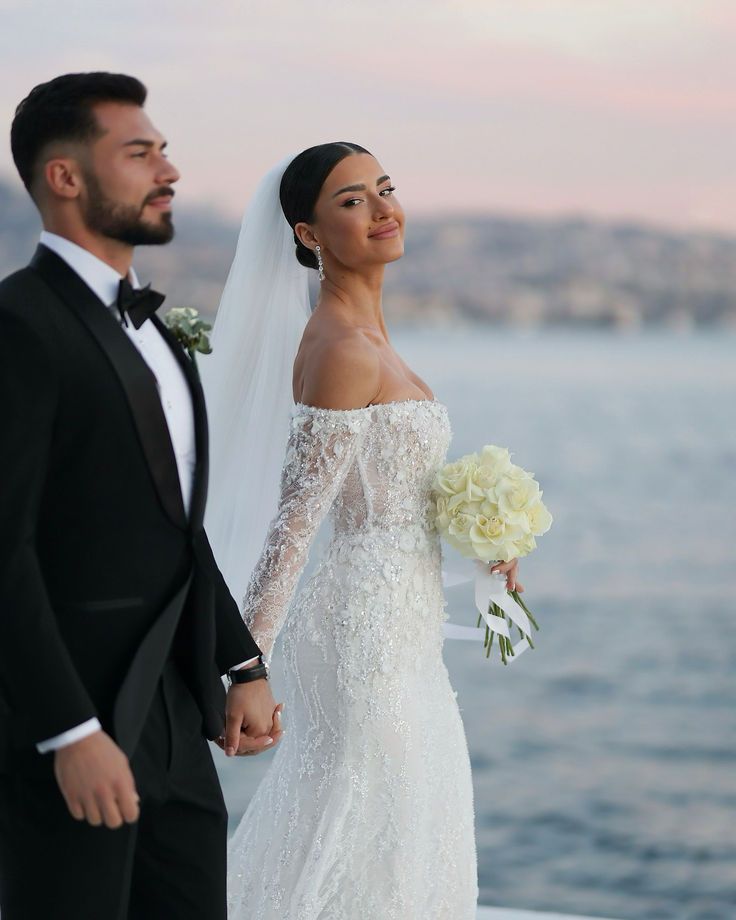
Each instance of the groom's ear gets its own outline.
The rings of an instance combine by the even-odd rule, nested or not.
[[[318,240],[315,235],[310,225],[304,222],[299,222],[294,227],[294,232],[301,243],[309,249],[313,250],[317,244]]]
[[[48,192],[54,197],[68,199],[78,198],[83,186],[83,182],[80,168],[77,160],[72,157],[52,157],[43,166],[43,184]]]

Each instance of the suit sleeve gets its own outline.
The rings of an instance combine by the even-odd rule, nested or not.
[[[216,658],[219,673],[223,674],[231,668],[249,659],[259,656],[261,651],[244,622],[237,605],[231,594],[217,565],[207,535],[203,530],[198,541],[200,557],[214,586],[215,598]]]
[[[36,528],[54,427],[59,390],[58,374],[39,337],[23,319],[0,310],[0,392],[4,395],[0,435],[0,676],[12,711],[25,722],[25,733],[33,742],[41,742],[94,718],[97,714],[64,643],[50,602],[36,548]]]

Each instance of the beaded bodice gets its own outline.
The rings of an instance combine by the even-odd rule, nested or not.
[[[250,581],[244,602],[244,618],[263,651],[269,656],[275,638],[283,624],[296,583],[306,561],[309,544],[324,518],[331,513],[335,532],[328,553],[346,554],[362,538],[387,541],[401,552],[426,551],[428,538],[436,541],[429,516],[429,496],[434,475],[444,460],[451,434],[446,408],[436,400],[385,403],[356,410],[328,410],[300,405],[295,406],[282,476],[279,510],[269,530],[264,549]]]

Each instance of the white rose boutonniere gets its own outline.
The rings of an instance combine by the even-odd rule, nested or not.
[[[209,339],[209,334],[213,326],[200,318],[199,311],[190,307],[177,307],[169,310],[163,318],[166,325],[182,346],[188,353],[192,361],[196,365],[195,356],[197,352],[204,354],[210,354],[212,350]]]

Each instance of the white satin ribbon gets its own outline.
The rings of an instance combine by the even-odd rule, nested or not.
[[[511,621],[527,635],[531,635],[531,625],[525,612],[506,590],[506,576],[501,573],[491,573],[486,564],[480,562],[476,564],[475,587],[475,606],[490,630],[511,639],[508,623],[505,619],[489,614],[490,603],[494,603],[501,608]],[[467,627],[451,623],[446,623],[443,630],[445,638],[468,641],[485,641],[485,628]],[[443,570],[442,579],[444,587],[451,587],[471,581],[467,576]],[[514,661],[530,646],[527,638],[521,638],[513,647],[514,656],[507,656],[507,661]]]

